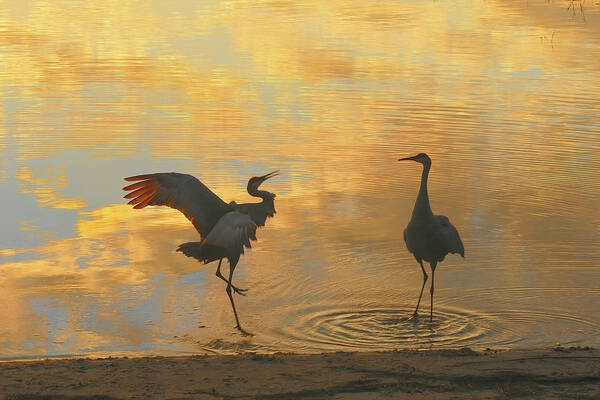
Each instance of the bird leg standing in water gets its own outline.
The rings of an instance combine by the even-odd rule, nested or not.
[[[253,336],[252,334],[244,330],[241,326],[238,317],[236,309],[233,298],[231,293],[233,285],[231,283],[233,273],[237,264],[237,262],[232,263],[230,259],[230,270],[228,284],[226,288],[226,292],[228,296],[231,303],[234,315],[236,322],[236,328],[243,334],[247,336]]]
[[[418,313],[418,310],[422,296],[425,284],[426,284],[428,277],[428,276],[423,265],[421,260],[417,259],[421,267],[423,274],[423,282],[418,301],[415,310],[413,314],[413,317],[417,317]]]
[[[424,275],[424,281],[414,313],[415,318],[418,314],[418,309],[427,277],[422,261],[424,260],[430,263],[432,271],[432,277],[430,293],[431,299],[430,321],[432,321],[434,288],[434,275],[437,263],[443,261],[446,255],[450,253],[457,253],[464,257],[464,247],[457,230],[449,221],[447,217],[440,215],[434,215],[430,207],[427,186],[427,180],[432,161],[424,152],[415,156],[403,158],[398,161],[411,160],[422,164],[423,168],[420,187],[410,222],[404,232],[404,239],[408,249],[419,263]]]
[[[430,290],[431,299],[430,308],[430,323],[432,320],[433,311],[434,295],[434,283],[435,269],[437,265],[437,263],[433,262],[435,263],[431,263],[432,275],[431,285]]]

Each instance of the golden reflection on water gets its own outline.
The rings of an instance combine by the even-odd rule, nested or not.
[[[7,302],[0,315],[0,358],[80,353],[221,351],[241,348],[312,351],[325,349],[438,345],[509,346],[551,345],[554,341],[597,343],[600,322],[597,317],[599,241],[599,158],[600,6],[584,5],[585,18],[568,7],[568,2],[516,2],[264,1],[180,2],[5,2],[0,13],[0,201],[0,292]],[[248,177],[281,168],[283,174],[268,183],[277,196],[277,215],[258,233],[260,241],[243,258],[234,278],[251,291],[237,302],[243,323],[258,337],[229,346],[220,340],[232,336],[232,318],[222,282],[214,277],[214,265],[203,266],[174,252],[178,243],[197,239],[193,228],[177,211],[158,209],[130,210],[121,199],[122,177],[143,172],[180,171],[195,174],[225,200],[249,201],[244,189]],[[434,160],[430,184],[433,210],[449,216],[465,241],[467,259],[448,258],[438,275],[440,318],[437,333],[427,336],[421,326],[395,332],[389,323],[414,304],[421,275],[400,239],[418,189],[419,169],[394,160],[426,150]],[[542,326],[548,334],[533,336]],[[347,332],[352,325],[361,338]]]
[[[66,171],[63,169],[57,172],[47,169],[43,172],[36,169],[25,167],[19,167],[15,172],[15,177],[22,182],[21,187],[21,192],[27,194],[33,194],[38,198],[38,202],[41,207],[50,206],[55,208],[74,209],[83,208],[87,206],[81,197],[77,198],[60,198],[55,191],[58,189],[63,189],[67,184]]]

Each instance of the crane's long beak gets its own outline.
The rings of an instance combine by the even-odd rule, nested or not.
[[[411,160],[415,161],[416,156],[411,156],[413,157],[409,157],[398,159],[398,161]]]
[[[260,177],[258,178],[262,181],[264,181],[268,179],[278,175],[279,174],[279,170],[278,170],[271,172]]]

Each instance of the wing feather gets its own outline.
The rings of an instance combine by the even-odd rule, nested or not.
[[[201,236],[205,238],[221,217],[231,210],[230,206],[221,199],[199,180],[190,174],[172,173],[158,173],[133,176],[124,178],[127,182],[136,182],[123,188],[124,191],[132,191],[125,196],[134,209],[140,209],[150,205],[168,206],[182,212],[192,223]]]
[[[154,196],[155,196],[155,191],[151,190],[147,190],[142,193],[137,193],[135,198],[129,201],[128,204],[132,204],[135,205],[143,203],[146,200]],[[128,198],[126,194],[125,198]]]
[[[133,181],[144,180],[149,179],[147,180],[152,180],[156,174],[155,173],[153,174],[146,174],[133,176],[124,178],[124,180],[129,181]]]
[[[464,258],[464,246],[461,239],[459,234],[456,228],[452,225],[447,217],[442,215],[436,215],[435,217],[437,220],[439,225],[439,229],[436,229],[437,238],[444,248],[446,253],[450,253],[459,254]]]
[[[251,248],[250,240],[256,240],[255,234],[257,227],[249,215],[233,211],[227,213],[222,217],[219,220],[202,243],[202,244],[224,248],[227,255],[232,256],[244,254],[244,247]]]
[[[143,182],[138,182],[131,185],[128,185],[122,189],[127,191],[136,189],[141,188],[147,185],[148,183],[148,181],[141,181]]]
[[[124,196],[124,198],[129,199],[140,196],[140,195],[152,192],[152,189],[151,189],[147,187],[142,187],[142,188],[135,190],[132,192],[131,192]]]
[[[273,217],[276,212],[274,206],[274,202],[273,200],[275,196],[273,194],[273,197],[266,199],[259,203],[249,203],[237,204],[234,202],[230,203],[235,210],[249,215],[252,219],[255,224],[260,227],[265,226],[266,219]]]
[[[136,209],[141,209],[147,206],[149,203],[152,197],[152,194],[150,194],[143,196],[143,198],[141,200],[138,198],[134,200],[138,202],[137,203],[133,208]]]

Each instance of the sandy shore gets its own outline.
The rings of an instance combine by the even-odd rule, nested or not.
[[[558,398],[600,399],[600,351],[587,348],[559,348],[546,350],[520,350],[475,352],[469,349],[460,350],[327,353],[313,355],[285,354],[263,355],[168,357],[49,360],[38,361],[0,362],[0,397],[7,399],[62,399],[66,398],[89,399],[214,399],[227,398],[318,399],[372,399],[376,398],[403,399]]]

